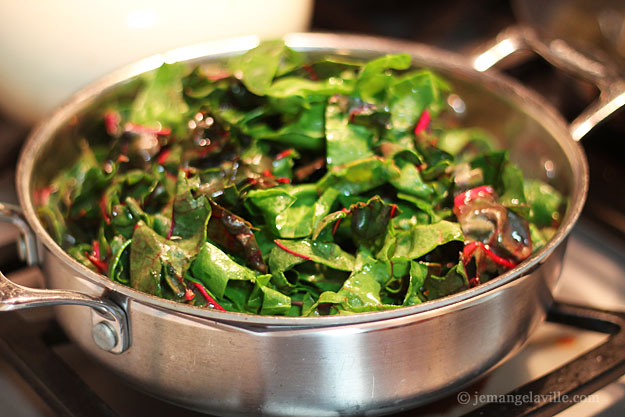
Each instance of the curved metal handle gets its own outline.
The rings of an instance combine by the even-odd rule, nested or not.
[[[93,311],[93,322],[92,335],[95,342],[100,348],[113,353],[121,353],[128,349],[130,341],[127,316],[124,310],[114,302],[105,298],[100,298],[74,291],[62,290],[46,290],[23,287],[13,282],[0,272],[0,311],[7,311],[45,306],[68,305],[79,305],[91,307]],[[36,239],[22,216],[19,207],[12,205],[0,203],[0,221],[7,221],[13,223],[20,229],[25,258],[29,266],[38,263],[37,246]]]
[[[26,261],[29,266],[37,264],[39,260],[37,242],[35,237],[22,215],[21,209],[15,205],[4,203],[0,203],[0,221],[9,222],[18,228],[20,232],[19,252],[21,257]]]
[[[479,71],[486,71],[507,57],[520,51],[533,51],[555,66],[577,77],[593,83],[600,91],[598,99],[593,103],[571,123],[569,130],[573,139],[578,141],[600,122],[625,105],[625,81],[616,70],[616,66],[607,65],[578,51],[559,39],[548,41],[543,40],[534,29],[524,26],[513,26],[500,33],[495,40],[484,46],[471,60],[474,68]]]

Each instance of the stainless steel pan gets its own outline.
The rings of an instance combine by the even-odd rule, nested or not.
[[[431,67],[448,79],[466,107],[461,119],[468,125],[478,125],[496,134],[526,174],[547,180],[568,196],[570,202],[563,223],[551,242],[513,270],[478,287],[438,300],[397,310],[340,317],[266,317],[201,309],[164,300],[121,286],[79,264],[54,243],[37,218],[32,201],[33,190],[69,159],[64,130],[71,128],[75,115],[82,115],[127,80],[166,61],[200,62],[239,53],[258,44],[254,36],[204,44],[174,51],[139,62],[87,88],[36,128],[24,146],[17,171],[17,187],[25,223],[12,206],[2,206],[3,215],[20,225],[24,236],[22,246],[29,262],[42,267],[49,291],[21,288],[2,277],[0,306],[3,311],[55,303],[60,324],[72,339],[97,360],[139,388],[172,403],[209,413],[232,415],[325,415],[384,414],[422,404],[464,386],[516,352],[547,312],[552,302],[552,293],[559,276],[567,238],[581,212],[587,191],[588,171],[584,154],[576,141],[579,125],[598,122],[597,111],[592,110],[571,126],[541,97],[496,72],[475,70],[474,63],[484,69],[497,60],[498,43],[473,62],[464,57],[418,44],[367,37],[323,34],[291,34],[284,38],[291,47],[304,51],[355,55],[367,58],[386,53],[409,52],[416,66]],[[601,108],[615,101],[613,91],[608,101],[603,95]],[[625,99],[623,83],[617,98]]]

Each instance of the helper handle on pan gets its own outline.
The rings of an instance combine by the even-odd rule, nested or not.
[[[23,287],[11,281],[0,272],[0,311],[6,311],[45,306],[66,305],[79,305],[91,307],[94,311],[92,333],[94,341],[100,348],[113,353],[121,353],[128,349],[130,343],[128,323],[125,311],[111,300],[104,298],[100,298],[78,292],[65,290],[45,290]],[[19,207],[8,204],[0,203],[0,221],[11,222],[19,228],[21,234],[20,239],[20,251],[28,265],[34,265],[38,263],[37,243],[34,235],[23,218]]]
[[[606,64],[588,56],[573,48],[560,39],[548,40],[542,39],[533,28],[525,26],[513,26],[500,33],[495,40],[484,46],[482,52],[478,52],[471,60],[473,67],[479,71],[485,71],[509,56],[517,52],[530,50],[538,54],[553,65],[577,77],[590,82],[600,90],[600,96],[587,109],[572,122],[569,128],[572,138],[577,141],[587,134],[591,129],[625,104],[625,80],[618,72],[615,65]]]

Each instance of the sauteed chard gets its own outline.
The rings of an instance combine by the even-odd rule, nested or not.
[[[495,139],[479,128],[460,128],[446,102],[451,92],[446,82],[428,69],[412,69],[410,55],[388,55],[363,63],[340,56],[314,60],[277,42],[265,42],[255,49],[229,60],[190,68],[181,64],[164,65],[143,77],[141,89],[135,97],[99,111],[99,118],[79,142],[80,158],[35,194],[38,212],[53,238],[79,262],[115,281],[153,295],[197,306],[255,314],[308,316],[368,312],[418,304],[476,286],[516,266],[545,243],[557,226],[566,201],[555,189],[538,180],[525,180],[505,150],[496,150]]]

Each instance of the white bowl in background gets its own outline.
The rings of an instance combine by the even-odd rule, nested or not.
[[[0,111],[27,125],[35,122],[87,84],[124,65],[150,55],[187,44],[239,35],[256,34],[262,39],[277,37],[285,33],[307,30],[312,13],[313,0],[112,0],[105,1],[73,0],[42,1],[38,0],[0,1]]]

